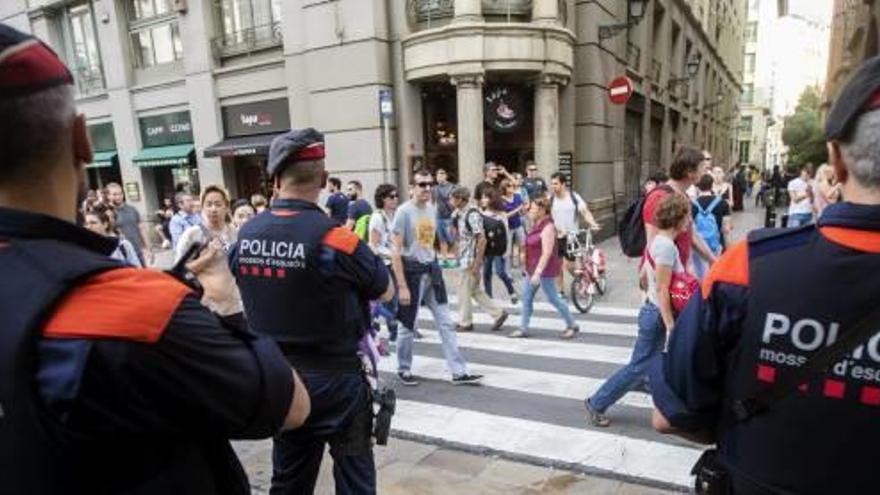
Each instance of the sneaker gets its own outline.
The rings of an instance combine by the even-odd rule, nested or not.
[[[413,332],[413,336],[415,340],[420,340],[424,338],[424,335],[416,329],[414,329]]]
[[[510,301],[512,305],[517,305],[519,301],[518,295],[514,294],[510,296]]]
[[[502,311],[502,313],[500,317],[496,320],[491,328],[491,331],[497,331],[501,329],[501,328],[504,324],[509,316],[510,315],[506,311]]]
[[[568,328],[561,334],[560,338],[567,340],[573,339],[579,332],[579,327],[576,325],[573,326]]]
[[[514,331],[507,336],[510,338],[527,338],[528,336],[524,331],[520,330],[516,330]]]
[[[567,300],[567,297],[564,291],[559,291],[559,295],[560,299],[564,301]]]
[[[590,403],[589,399],[585,399],[584,403],[587,414],[587,419],[589,423],[593,426],[600,427],[608,427],[610,424],[610,420],[603,414],[594,409]]]
[[[398,371],[397,375],[402,384],[406,386],[414,386],[419,385],[419,381],[410,372],[406,371]]]
[[[457,324],[455,328],[456,332],[470,332],[474,331],[474,324],[466,325]]]
[[[171,248],[171,244],[169,240],[165,239],[167,240],[163,240],[162,245],[161,244],[162,249],[169,249]]]
[[[461,375],[455,376],[451,380],[453,384],[458,385],[474,385],[479,384],[483,377],[482,375],[465,373]]]

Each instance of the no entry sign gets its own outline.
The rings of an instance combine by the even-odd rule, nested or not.
[[[632,95],[634,90],[633,82],[627,76],[620,76],[611,81],[608,87],[608,92],[610,101],[615,104],[620,105],[626,104]]]

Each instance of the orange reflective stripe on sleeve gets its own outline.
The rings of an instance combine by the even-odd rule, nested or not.
[[[825,238],[835,243],[860,251],[870,253],[880,253],[880,232],[876,231],[858,230],[839,227],[820,227],[820,232]]]
[[[191,290],[167,274],[150,270],[127,268],[122,268],[105,272],[95,276],[75,288],[62,299],[43,331],[44,338],[98,338],[119,339],[151,343],[158,341],[180,303]]]
[[[336,227],[327,232],[322,242],[327,246],[349,255],[354,254],[360,239],[353,231],[344,227]]]
[[[708,297],[715,283],[726,283],[744,286],[748,286],[749,282],[749,266],[748,241],[741,241],[732,247],[720,257],[720,259],[712,266],[703,283],[702,288],[702,294],[704,298]]]

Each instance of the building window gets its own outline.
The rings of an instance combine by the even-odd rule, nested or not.
[[[82,4],[67,9],[67,23],[65,30],[69,51],[68,56],[71,72],[75,75],[77,89],[80,94],[90,94],[104,90],[104,82],[100,54],[97,41],[96,30],[90,4]]]
[[[754,84],[743,84],[742,103],[745,104],[752,104],[754,99]]]
[[[753,52],[745,55],[744,60],[744,67],[746,74],[754,74],[756,66],[756,56]]]
[[[741,141],[739,149],[739,162],[744,163],[748,163],[750,160],[750,141]]]
[[[134,54],[137,66],[143,68],[173,62],[182,58],[183,52],[181,39],[176,14],[171,8],[171,0],[130,0],[130,17],[131,21],[130,32]]]
[[[740,123],[740,131],[747,133],[751,133],[753,126],[753,116],[742,116]]]
[[[757,42],[758,26],[757,22],[752,21],[747,23],[745,33],[745,42]]]
[[[281,18],[281,0],[221,0],[218,4],[220,25],[222,25],[222,35],[214,39],[214,46],[220,56],[230,56],[266,48],[276,47],[282,45],[282,37],[280,24]]]

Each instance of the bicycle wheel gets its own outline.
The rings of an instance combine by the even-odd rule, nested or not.
[[[587,277],[580,275],[575,277],[571,285],[570,293],[572,301],[579,312],[584,314],[589,312],[594,302],[594,295],[591,289],[592,282]]]
[[[599,295],[605,295],[607,291],[607,277],[603,275],[598,278],[596,284],[596,288]]]

